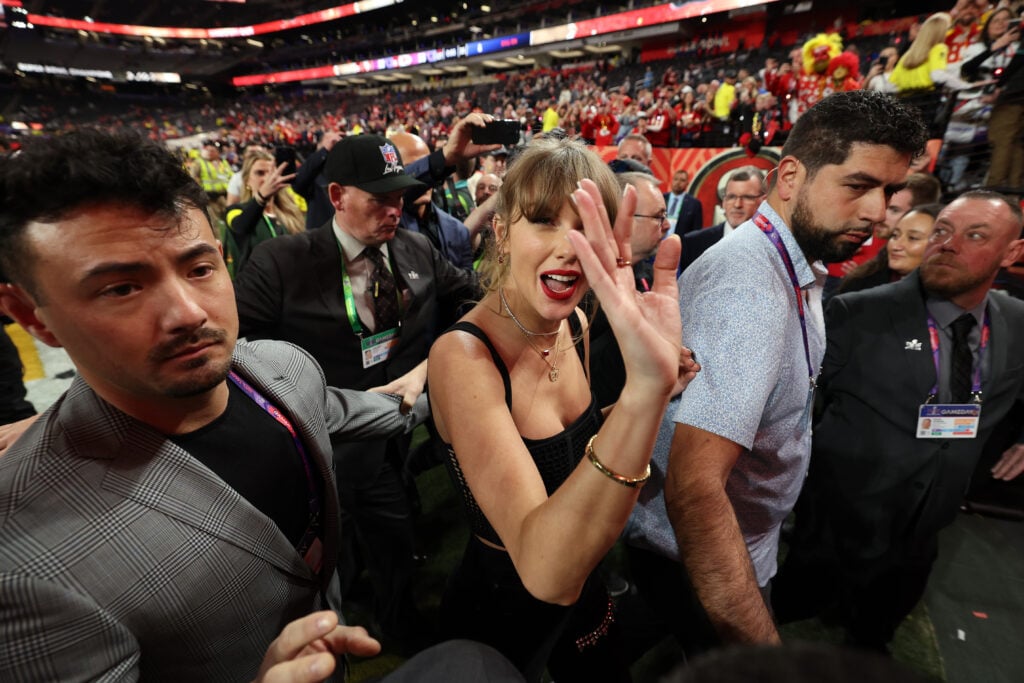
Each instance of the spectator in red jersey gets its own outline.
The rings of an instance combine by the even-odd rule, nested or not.
[[[661,94],[652,109],[648,110],[647,129],[644,134],[654,147],[669,147],[672,128],[674,121],[674,114],[663,94]]]
[[[591,141],[597,146],[608,146],[614,144],[615,135],[618,133],[620,125],[618,120],[611,114],[607,103],[603,103],[597,107],[591,107],[586,114],[581,127],[581,136],[585,139]]]
[[[681,101],[675,107],[677,138],[677,147],[693,147],[698,140],[708,117],[708,113],[705,103],[698,100],[695,91],[687,85],[683,90]]]
[[[962,60],[964,50],[971,44],[980,39],[982,30],[982,17],[984,10],[973,0],[958,0],[955,6],[949,13],[954,21],[953,26],[949,29],[945,38],[945,42],[948,48],[947,59],[947,64],[959,64]]]
[[[796,91],[796,79],[793,72],[793,65],[789,62],[780,62],[773,58],[768,58],[765,63],[765,67],[762,73],[762,80],[765,88],[774,95],[781,102],[787,102],[792,93]]]

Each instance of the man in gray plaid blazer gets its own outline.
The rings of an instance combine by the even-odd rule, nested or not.
[[[335,669],[334,654],[374,654],[380,647],[362,628],[338,626],[335,613],[313,611],[338,605],[329,591],[339,539],[337,499],[330,466],[331,438],[382,438],[412,428],[419,415],[401,415],[397,397],[326,388],[320,367],[302,350],[281,342],[239,343],[232,286],[204,209],[205,197],[172,156],[159,147],[130,136],[84,130],[29,145],[17,158],[0,161],[0,259],[14,284],[0,288],[0,306],[40,341],[65,348],[79,371],[73,386],[0,459],[0,680],[104,680],[237,681],[267,676],[267,680],[323,680]]]

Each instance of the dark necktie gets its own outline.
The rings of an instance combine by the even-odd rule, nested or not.
[[[363,252],[366,257],[373,265],[373,270],[368,279],[368,287],[372,296],[375,331],[380,332],[397,327],[399,320],[398,296],[395,278],[384,262],[383,255],[377,247],[368,247]]]
[[[671,217],[676,217],[678,213],[679,208],[679,204],[681,204],[681,198],[678,196],[673,194],[671,197],[671,204],[668,211],[668,215]]]
[[[966,403],[970,401],[972,385],[973,356],[968,339],[969,334],[976,323],[975,318],[969,314],[964,314],[951,323],[952,337],[952,350],[950,370],[950,394],[952,403]]]

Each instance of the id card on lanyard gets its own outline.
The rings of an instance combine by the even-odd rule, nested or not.
[[[367,369],[387,360],[398,342],[401,323],[397,327],[367,335],[360,322],[355,304],[355,300],[350,278],[345,267],[345,255],[339,241],[344,299],[347,316],[354,333],[360,338],[360,348],[363,368]],[[399,294],[399,309],[401,309],[401,295]]]
[[[360,341],[363,365],[364,370],[388,359],[393,348],[398,342],[398,327],[365,337],[361,337]]]
[[[990,327],[989,318],[986,311],[982,328],[978,362],[972,373],[971,403],[951,404],[932,403],[938,396],[938,379],[940,368],[940,351],[938,327],[933,317],[929,314],[928,319],[929,336],[936,373],[936,383],[930,391],[925,403],[919,406],[916,435],[920,439],[975,439],[979,429],[981,410],[981,367],[983,357],[989,343]]]
[[[981,411],[981,405],[977,403],[971,404],[924,404],[920,406],[917,429],[917,438],[924,439],[952,439],[961,438],[974,439],[977,435]]]

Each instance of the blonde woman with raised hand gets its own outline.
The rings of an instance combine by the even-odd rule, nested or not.
[[[466,505],[472,532],[463,560],[451,578],[441,606],[445,636],[471,638],[494,646],[517,665],[529,681],[539,681],[546,665],[558,682],[629,680],[628,663],[619,651],[612,602],[592,572],[621,533],[649,471],[649,461],[659,422],[672,392],[690,381],[698,368],[687,350],[682,351],[675,271],[681,247],[676,236],[664,241],[657,255],[653,290],[640,295],[634,287],[629,239],[636,199],[632,186],[622,196],[607,164],[577,141],[536,139],[515,159],[498,194],[494,243],[484,268],[485,297],[432,346],[428,383],[434,419],[441,437],[449,446],[448,467]],[[622,350],[628,376],[620,400],[603,416],[591,394],[586,359],[586,321],[578,306],[587,289],[593,289],[606,313]]]
[[[286,164],[276,165],[274,156],[263,150],[246,156],[241,173],[243,186],[240,203],[228,207],[226,214],[227,231],[224,236],[226,258],[232,277],[236,276],[245,264],[254,247],[261,242],[285,234],[294,234],[305,230],[305,212],[292,195],[289,186],[295,174],[284,174]]]

